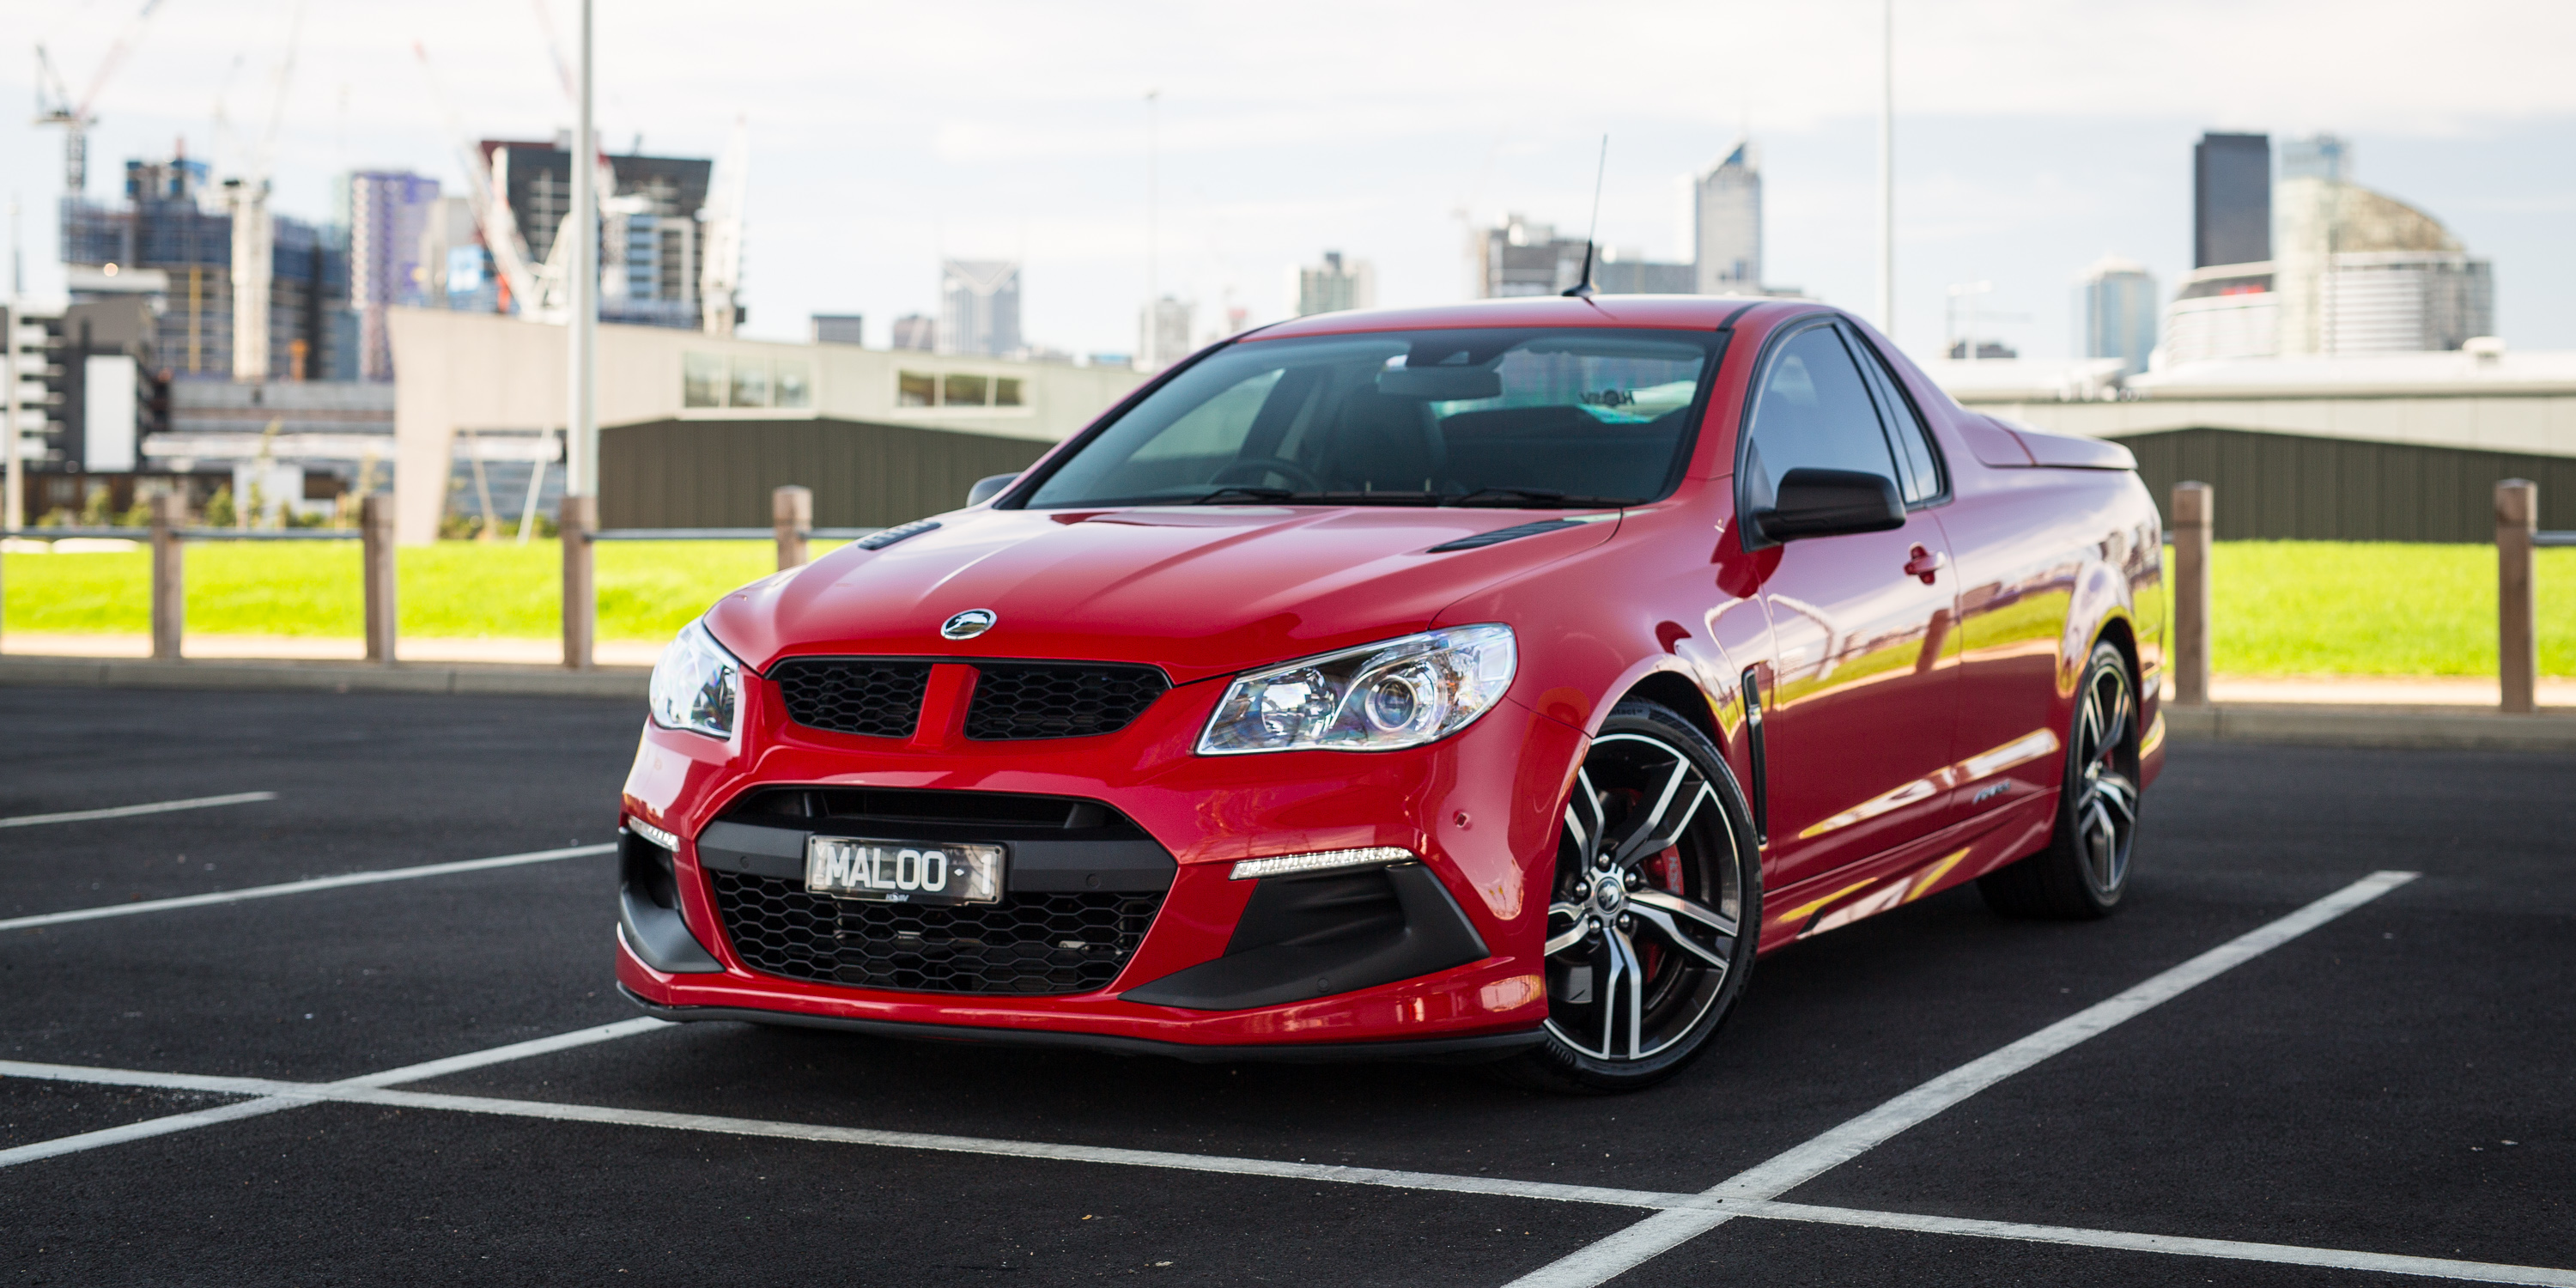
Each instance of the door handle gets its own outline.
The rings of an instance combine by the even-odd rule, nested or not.
[[[1926,585],[1934,584],[1939,570],[1946,566],[1948,561],[1945,553],[1931,551],[1918,543],[1911,548],[1910,557],[1903,570],[1907,575],[1917,577]]]

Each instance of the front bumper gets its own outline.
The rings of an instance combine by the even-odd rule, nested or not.
[[[619,935],[618,981],[643,1007],[667,1018],[749,1018],[968,1040],[1031,1040],[1236,1060],[1251,1048],[1290,1058],[1490,1056],[1535,1041],[1546,1010],[1540,951],[1561,799],[1582,750],[1579,731],[1509,701],[1443,743],[1394,753],[1309,752],[1201,758],[1191,748],[1223,681],[1175,687],[1123,731],[1093,738],[977,743],[930,721],[909,741],[834,734],[787,724],[768,682],[747,676],[742,729],[730,743],[647,726],[623,796],[627,815],[675,836],[668,909],[687,944],[647,925],[655,909],[629,895]],[[710,867],[741,871],[740,828],[723,817],[753,789],[780,785],[1011,793],[1097,800],[1134,822],[1172,861],[1168,892],[1134,951],[1105,986],[1044,996],[853,987],[782,977],[749,966],[721,923]],[[1229,880],[1230,866],[1246,857],[1380,846],[1404,848],[1422,861],[1390,872],[1417,943],[1384,942],[1373,972],[1327,969],[1309,986],[1296,978],[1293,944],[1249,966],[1240,930],[1263,882]],[[728,840],[699,848],[712,824]],[[1455,962],[1412,973],[1405,963]],[[1441,905],[1458,933],[1440,931]]]

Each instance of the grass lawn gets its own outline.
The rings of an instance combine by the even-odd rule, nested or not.
[[[362,633],[359,551],[355,542],[236,543],[192,541],[185,548],[189,633],[357,637]],[[398,550],[400,634],[424,638],[552,638],[559,634],[560,550],[554,541],[485,544],[458,541]],[[774,545],[765,541],[718,542],[604,542],[595,546],[600,638],[651,641],[667,639],[725,592],[774,570]],[[0,555],[0,595],[5,595],[5,630],[37,633],[148,632],[148,551]],[[817,554],[838,543],[814,543]]]
[[[2495,569],[2491,546],[2380,543],[2228,542],[2214,548],[2215,671],[2240,675],[2492,675],[2495,667]],[[191,632],[355,637],[362,632],[355,543],[216,543],[189,544],[187,622]],[[555,543],[446,543],[399,551],[401,633],[422,638],[551,638],[560,631],[556,600],[561,560]],[[600,633],[605,640],[664,640],[724,592],[772,571],[773,547],[765,541],[601,544],[597,547]],[[39,633],[144,632],[148,630],[148,555],[137,552],[0,555],[6,630]],[[2548,675],[2576,675],[2576,549],[2549,549],[2538,552],[2541,670]]]

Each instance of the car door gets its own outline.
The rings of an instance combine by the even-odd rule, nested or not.
[[[1931,510],[1939,503],[1937,466],[1929,472],[1932,491],[1904,447],[1892,445],[1886,393],[1865,366],[1877,361],[1842,324],[1819,318],[1774,343],[1756,377],[1754,410],[1738,470],[1739,510],[1755,516],[1771,507],[1780,478],[1801,467],[1871,472],[1890,480],[1909,503],[1902,528],[1782,542],[1759,587],[1774,634],[1774,659],[1764,719],[1771,880],[1781,888],[1834,870],[1926,833],[1943,820],[1956,716],[1956,668],[1942,664],[1956,610],[1946,537]]]

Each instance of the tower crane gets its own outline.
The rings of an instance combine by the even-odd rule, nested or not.
[[[457,161],[466,180],[468,202],[479,233],[511,300],[521,312],[534,316],[541,303],[540,290],[525,238],[504,196],[495,190],[491,165],[466,130],[443,91],[424,45],[415,39],[413,47],[428,82],[436,106],[457,149]]]
[[[265,382],[271,374],[271,303],[275,254],[272,224],[267,204],[276,147],[299,47],[304,8],[300,2],[294,13],[286,51],[276,73],[270,118],[262,137],[252,151],[249,173],[223,182],[231,209],[231,280],[234,317],[232,339],[233,377],[237,382]]]
[[[162,0],[147,0],[107,52],[82,97],[73,101],[62,78],[44,45],[37,44],[37,110],[36,125],[59,125],[65,128],[64,157],[65,184],[69,196],[83,195],[86,181],[86,134],[96,119],[94,108],[105,85],[131,51]]]

